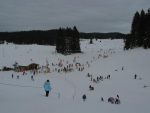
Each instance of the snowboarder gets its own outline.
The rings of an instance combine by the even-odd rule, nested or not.
[[[46,97],[48,97],[49,93],[50,90],[51,92],[51,88],[50,81],[48,79],[44,84],[44,88],[46,93]]]

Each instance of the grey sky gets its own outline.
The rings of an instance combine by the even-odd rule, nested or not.
[[[70,27],[76,25],[79,31],[84,32],[116,32],[129,33],[133,16],[136,11],[141,11],[143,8],[146,12],[150,5],[150,0],[0,0],[0,31],[10,31],[31,30],[43,30],[54,29],[56,28],[69,26]]]

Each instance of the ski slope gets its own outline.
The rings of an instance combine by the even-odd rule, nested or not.
[[[123,40],[93,40],[94,44],[89,44],[89,40],[84,40],[80,41],[82,53],[75,54],[66,56],[59,54],[55,52],[55,46],[27,45],[4,44],[0,44],[0,70],[4,66],[13,67],[13,65],[16,61],[20,65],[27,65],[31,63],[37,63],[41,66],[45,66],[48,62],[50,69],[50,73],[46,73],[42,72],[34,75],[34,81],[30,80],[33,73],[29,72],[25,75],[22,74],[22,72],[6,71],[0,71],[0,113],[65,113],[121,113],[150,113],[149,101],[150,103],[150,59],[150,50],[145,50],[141,48],[126,51],[122,50],[124,45]],[[82,66],[84,66],[84,70],[80,71],[74,66],[72,72],[62,72],[58,73],[55,69],[60,67],[51,65],[53,64],[58,64],[61,59],[63,62],[63,66],[65,66],[69,63],[73,63],[74,58],[76,63],[81,63]],[[43,84],[48,78],[51,82],[52,88],[49,97],[45,97],[45,93],[43,88]],[[107,101],[109,97],[115,97],[118,95],[121,102],[120,104],[112,104]],[[92,78],[96,79],[97,76],[102,76],[104,77],[103,81],[100,81],[96,83],[92,81],[90,77],[87,77],[87,73],[92,74]],[[89,91],[89,85],[91,85],[95,88],[93,91]],[[81,95],[86,94],[87,98],[84,102]],[[104,98],[104,102],[100,101],[102,96]],[[110,79],[106,79],[107,75],[110,75]],[[137,74],[137,78],[133,79],[135,74]],[[19,74],[19,79],[16,78]],[[12,73],[14,76],[12,79]]]

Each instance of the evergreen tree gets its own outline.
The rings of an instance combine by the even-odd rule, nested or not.
[[[75,28],[75,25],[73,29],[66,27],[68,28],[64,29],[60,28],[58,31],[58,38],[56,40],[56,49],[58,53],[67,54],[75,53],[80,52],[81,52],[80,47],[79,33],[76,27]]]
[[[133,18],[131,29],[131,34],[129,35],[128,36],[125,41],[125,47],[123,48],[127,49],[137,47],[144,47],[146,50],[146,48],[150,48],[150,10],[149,8],[147,13],[146,14],[144,10],[143,9],[139,15],[139,12],[136,12]]]
[[[145,18],[145,24],[146,22],[145,27],[145,37],[144,44],[144,48],[150,48],[150,10],[149,8]]]
[[[137,11],[134,16],[133,19],[131,29],[131,34],[136,35],[137,31],[136,33],[137,29],[138,28],[139,28],[140,15],[138,11]]]
[[[140,47],[143,45],[144,38],[145,34],[145,14],[144,10],[142,10],[140,16],[139,27],[137,28],[137,32],[138,32],[136,36],[135,36],[137,39],[137,46]]]
[[[72,43],[72,47],[71,47],[74,53],[76,53],[81,52],[80,45],[80,38],[79,40],[80,36],[79,33],[75,25],[73,28],[73,34],[72,38],[73,36]]]

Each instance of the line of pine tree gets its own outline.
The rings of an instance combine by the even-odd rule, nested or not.
[[[59,28],[58,33],[58,35],[56,41],[56,50],[58,53],[67,54],[75,53],[79,53],[81,52],[80,47],[79,33],[76,27],[74,25],[73,29],[66,27],[68,28]]]
[[[133,19],[131,27],[131,32],[128,36],[125,41],[125,47],[123,48],[128,49],[138,47],[144,47],[145,49],[150,48],[150,9],[147,9],[149,10],[145,13],[144,9],[143,11],[142,9],[140,13],[137,11],[134,16]]]

